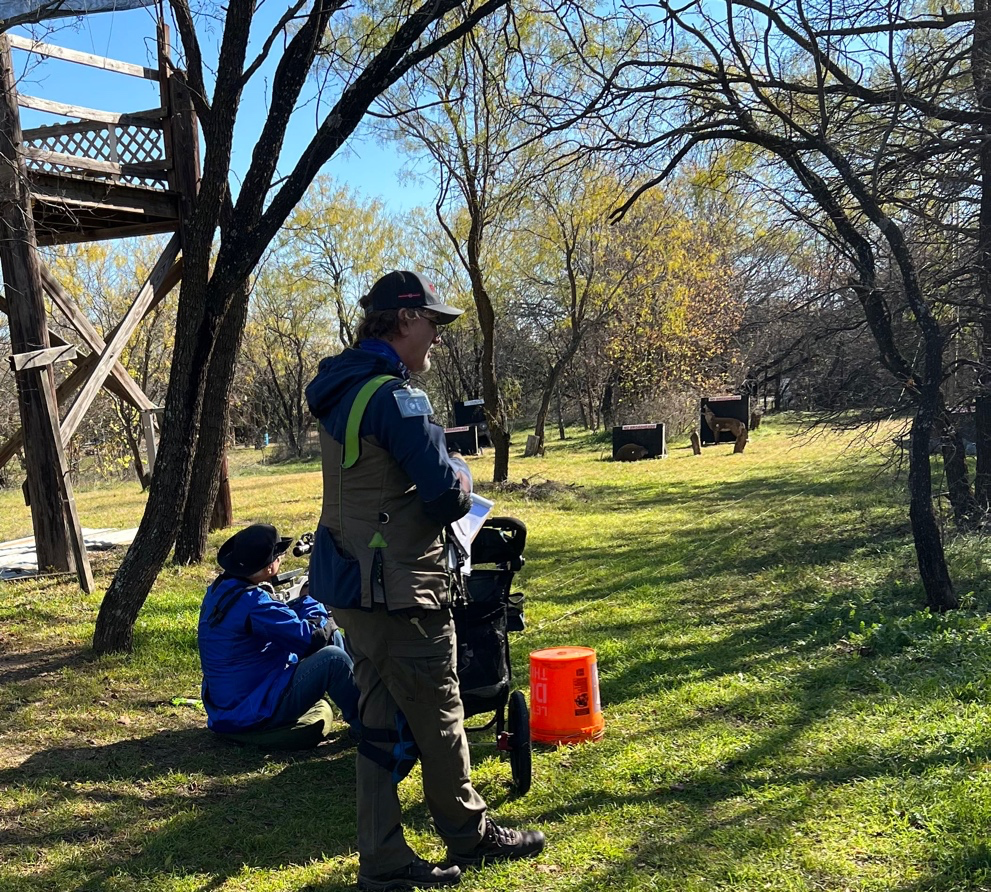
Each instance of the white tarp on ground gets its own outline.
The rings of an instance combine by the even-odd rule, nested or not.
[[[152,5],[156,0],[0,0],[0,28],[6,25],[35,21],[58,17],[83,15],[102,12],[132,9]]]
[[[19,578],[36,575],[38,571],[34,537],[27,537],[0,544],[0,580]],[[95,529],[83,528],[84,542],[88,551],[99,551],[130,544],[136,535],[137,528],[119,530],[111,528]]]

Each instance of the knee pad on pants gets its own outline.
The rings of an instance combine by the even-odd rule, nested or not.
[[[391,773],[393,782],[397,784],[411,772],[420,754],[409,725],[403,713],[396,712],[396,729],[378,729],[363,727],[361,731],[361,739],[358,745],[358,752]],[[374,745],[378,743],[393,743],[391,750],[386,750]]]

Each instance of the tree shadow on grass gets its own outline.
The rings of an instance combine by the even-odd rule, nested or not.
[[[751,872],[781,856],[791,839],[813,834],[817,818],[830,819],[830,802],[842,797],[845,790],[878,783],[897,791],[911,778],[921,782],[910,795],[914,807],[924,812],[931,799],[925,781],[959,769],[962,754],[952,745],[923,750],[921,738],[881,743],[866,737],[839,745],[818,764],[794,765],[794,754],[803,734],[842,703],[850,693],[843,674],[825,668],[801,673],[795,680],[793,698],[799,708],[793,718],[762,726],[760,705],[749,694],[727,701],[723,710],[623,735],[623,740],[610,746],[586,747],[579,770],[591,777],[599,776],[595,762],[623,765],[615,749],[649,742],[653,738],[709,728],[731,715],[746,732],[731,755],[722,754],[685,774],[635,775],[612,779],[613,784],[627,780],[643,789],[623,795],[589,786],[563,803],[529,813],[527,821],[564,825],[585,815],[623,811],[643,815],[623,855],[597,860],[584,880],[570,889],[643,888],[644,873],[704,880],[707,888],[733,888],[735,871],[744,863]],[[951,892],[988,887],[980,881],[991,873],[991,854],[985,844],[966,839],[947,845],[949,833],[920,826],[914,831],[932,857],[928,877],[903,887],[903,892]],[[812,885],[818,888],[842,888],[859,884],[839,867],[801,868],[803,854],[789,854],[790,870],[820,871]],[[991,740],[966,748],[967,758],[980,763],[991,757]],[[908,682],[902,697],[925,696],[920,688]]]
[[[867,662],[839,644],[849,620],[850,589],[809,591],[808,603],[801,603],[802,591],[790,587],[787,601],[748,582],[748,575],[845,560],[868,540],[883,546],[904,536],[903,524],[801,535],[808,485],[766,479],[784,501],[775,508],[776,533],[751,543],[737,516],[718,517],[727,500],[747,504],[760,496],[754,482],[727,485],[698,504],[715,516],[673,563],[652,541],[639,548],[614,531],[596,548],[575,556],[573,545],[537,535],[527,553],[531,565],[600,564],[616,573],[612,592],[598,578],[578,579],[565,590],[540,592],[541,610],[557,626],[533,627],[513,648],[552,643],[561,630],[588,632],[590,644],[610,647],[617,659],[600,667],[604,706],[632,714],[662,685],[681,701],[677,710],[654,721],[648,732],[625,728],[621,737],[581,751],[580,759],[616,774],[621,794],[587,781],[567,797],[534,797],[516,802],[519,822],[572,825],[580,835],[583,816],[641,805],[656,810],[631,826],[628,850],[567,875],[568,888],[643,888],[641,873],[704,879],[712,886],[730,888],[735,859],[772,857],[776,847],[831,796],[842,795],[846,784],[914,778],[952,766],[960,759],[955,748],[920,754],[926,741],[844,741],[829,748],[817,765],[801,757],[802,737],[860,693],[878,693]],[[223,747],[199,730],[167,733],[92,749],[59,748],[37,753],[16,771],[0,772],[0,786],[36,792],[19,806],[12,845],[27,852],[70,843],[89,874],[79,889],[96,892],[110,876],[207,875],[214,889],[244,868],[275,869],[351,854],[354,833],[353,750],[275,757]],[[933,863],[928,878],[902,891],[964,889],[953,880],[987,868],[987,851],[971,845],[958,856]],[[662,509],[702,490],[686,485],[677,497],[652,497],[647,486],[614,502],[617,510]],[[648,736],[718,741],[709,755],[656,754]],[[815,495],[841,497],[865,490],[830,481],[815,484]],[[331,877],[307,888],[328,892],[350,887],[334,866]],[[538,784],[554,782],[552,759],[537,753]],[[925,696],[922,680],[908,677],[897,691],[904,698]],[[773,801],[777,789],[810,788],[819,796]],[[645,743],[638,763],[627,766],[619,756],[624,745]],[[407,815],[407,823],[426,832],[430,825],[421,803]],[[693,700],[693,685],[723,681]],[[971,757],[987,759],[988,747],[970,748]],[[650,588],[660,591],[656,610],[649,605]],[[553,861],[555,841],[552,835],[546,857]],[[743,692],[733,680],[748,676]]]
[[[827,470],[825,475],[819,467],[813,468],[820,476],[810,477],[801,466],[780,469],[768,468],[763,474],[752,468],[746,476],[733,480],[721,480],[716,485],[704,479],[673,479],[667,474],[650,475],[650,470],[666,465],[649,466],[632,479],[619,479],[614,482],[580,486],[584,497],[595,504],[607,500],[621,510],[693,505],[701,509],[737,502],[758,505],[768,497],[778,501],[800,497],[833,498],[869,495],[875,499],[881,491],[893,500],[904,500],[902,489],[883,478],[880,483],[865,473],[842,474],[836,469]]]
[[[904,741],[851,735],[821,746],[818,764],[803,755],[806,734],[814,739],[857,698],[878,698],[887,686],[880,676],[896,676],[898,698],[921,703],[931,696],[931,675],[900,676],[898,661],[861,659],[845,637],[862,622],[885,621],[916,610],[923,602],[919,585],[893,590],[883,576],[869,573],[871,551],[896,552],[910,547],[908,522],[897,512],[873,513],[871,505],[902,499],[854,476],[808,479],[786,473],[712,485],[664,481],[663,489],[647,481],[624,487],[587,487],[584,495],[604,513],[599,542],[582,550],[531,524],[527,569],[519,582],[531,606],[527,633],[512,644],[514,651],[578,643],[600,648],[600,690],[607,719],[607,742],[581,756],[582,773],[594,779],[608,767],[608,787],[596,790],[591,782],[564,802],[529,814],[526,820],[560,824],[622,809],[647,818],[631,820],[635,841],[625,855],[596,859],[576,888],[645,888],[643,872],[684,879],[688,888],[732,888],[738,860],[755,870],[778,853],[796,828],[822,814],[827,802],[864,782],[896,786],[904,778],[924,779],[928,772],[951,773],[964,757],[980,761],[990,755],[986,743],[925,753],[930,743],[920,725]],[[932,866],[928,879],[909,890],[968,888],[954,883],[969,869],[987,869],[987,852],[971,846],[961,864]],[[707,522],[693,526],[691,544],[678,540],[678,530],[664,514],[688,505]],[[651,744],[650,738],[698,741],[713,755],[691,755]],[[809,884],[840,889],[839,876],[826,869]],[[636,751],[642,741],[644,754],[630,757],[643,776],[634,777],[625,763],[624,746]],[[659,690],[679,706],[670,712],[650,707]],[[610,742],[610,710],[623,722],[622,741]],[[615,786],[645,786],[649,792],[616,795]],[[547,770],[547,757],[537,756],[538,770]],[[657,529],[649,529],[650,513],[657,512]],[[928,849],[939,853],[941,843],[935,836]],[[885,561],[897,573],[900,557]],[[546,857],[554,861],[552,839]]]
[[[950,857],[941,859],[934,867],[931,874],[915,882],[897,887],[896,892],[986,892],[991,886],[991,848],[987,842],[964,845]]]
[[[865,760],[855,764],[831,766],[817,772],[784,774],[772,779],[746,774],[747,763],[730,766],[725,774],[716,772],[636,796],[619,797],[597,792],[574,799],[568,806],[532,815],[534,821],[557,822],[602,810],[608,811],[643,804],[683,819],[674,827],[671,822],[647,828],[627,846],[626,856],[595,864],[579,884],[568,887],[596,892],[601,889],[644,888],[645,876],[682,877],[691,889],[701,888],[691,880],[704,880],[704,888],[726,889],[753,884],[754,872],[786,857],[792,862],[785,875],[775,875],[779,883],[790,875],[795,888],[858,888],[870,878],[849,874],[849,867],[800,866],[802,854],[785,855],[791,838],[809,833],[809,807],[803,802],[774,801],[773,796],[783,785],[798,784],[824,794],[848,784],[892,777],[921,776],[940,768],[951,769],[959,760],[951,753],[918,759],[907,756],[864,752]],[[991,849],[983,842],[941,847],[938,840],[929,839],[931,858],[919,879],[897,886],[885,881],[875,887],[908,892],[986,892],[991,878]],[[740,865],[748,866],[750,882],[735,881]],[[874,857],[869,849],[859,853],[867,862]],[[891,857],[890,853],[877,856],[882,863]],[[914,832],[929,835],[924,826]]]
[[[8,722],[14,715],[27,708],[35,701],[46,697],[55,681],[64,670],[84,671],[92,662],[92,656],[73,644],[66,646],[11,650],[0,654],[0,715]]]
[[[602,489],[601,501],[609,507],[608,520],[594,545],[576,550],[574,543],[554,536],[552,531],[531,530],[526,554],[528,565],[519,583],[525,589],[532,584],[539,598],[550,604],[562,603],[579,604],[586,598],[598,599],[611,588],[618,593],[639,585],[674,585],[708,578],[712,587],[734,589],[741,578],[779,568],[840,564],[866,548],[881,550],[901,547],[910,541],[907,519],[899,515],[867,516],[859,506],[858,497],[877,498],[871,490],[839,479],[809,483],[804,480],[777,481],[733,481],[720,486],[718,494],[702,484],[666,485],[662,492],[645,486],[633,492]],[[691,504],[707,522],[695,525],[690,543],[681,537],[678,525],[669,521],[665,508]],[[633,533],[624,522],[624,511],[639,513],[638,526]],[[829,513],[822,516],[811,514],[816,504],[809,496],[821,497]],[[658,521],[656,528],[645,527],[642,520],[656,510]],[[845,513],[845,523],[836,519]]]
[[[740,862],[751,872],[775,858],[798,828],[822,811],[824,802],[866,781],[897,785],[905,778],[924,779],[928,773],[952,773],[963,759],[987,760],[991,752],[986,742],[924,753],[930,742],[918,728],[914,738],[891,744],[865,734],[863,742],[843,740],[824,748],[821,764],[794,765],[804,737],[859,697],[878,697],[894,677],[901,702],[923,702],[932,696],[933,677],[946,667],[902,671],[902,662],[921,658],[897,653],[863,660],[844,637],[861,622],[885,621],[913,612],[923,603],[920,585],[866,591],[844,579],[830,579],[829,565],[845,562],[865,545],[881,550],[906,544],[907,525],[874,520],[871,530],[827,528],[803,539],[804,509],[776,511],[780,534],[719,553],[718,543],[737,545],[742,534],[736,521],[712,523],[694,539],[701,559],[686,557],[668,563],[647,543],[640,556],[615,532],[600,547],[582,552],[581,560],[621,569],[612,589],[602,575],[538,594],[547,620],[530,626],[526,647],[552,646],[579,629],[583,645],[601,646],[614,658],[599,666],[601,695],[607,718],[611,707],[635,715],[638,700],[649,702],[660,688],[686,706],[652,726],[649,735],[717,741],[739,728],[739,746],[679,776],[670,757],[659,757],[659,767],[642,780],[653,792],[623,796],[589,788],[562,805],[531,815],[535,821],[562,822],[586,814],[648,804],[667,814],[653,829],[645,825],[625,856],[598,861],[576,889],[643,888],[645,873],[703,879],[708,887],[732,888]],[[904,891],[987,889],[967,877],[988,876],[991,866],[987,848],[967,840],[956,846],[934,833],[924,847],[932,856],[926,877]],[[537,538],[527,558],[556,568],[575,555],[569,545]],[[822,566],[805,590],[792,584],[784,601],[772,584],[775,572]],[[809,882],[837,888],[842,871],[834,867],[810,868]],[[693,688],[715,681],[693,709]],[[748,692],[735,694],[735,677],[747,678]],[[624,731],[623,743],[635,743],[640,733]],[[650,605],[650,589],[658,589],[658,608]],[[763,586],[748,577],[765,572]],[[680,826],[669,815],[687,816]]]
[[[30,650],[17,650],[0,653],[0,686],[22,683],[34,679],[43,678],[67,668],[79,668],[91,662],[91,657],[74,644],[64,646]]]
[[[532,624],[524,643],[527,650],[556,646],[576,635],[568,629],[581,627],[581,643],[594,647],[601,642],[612,648],[622,641],[621,651],[637,651],[637,657],[600,667],[600,689],[604,703],[614,704],[646,695],[666,680],[688,678],[696,681],[736,673],[764,672],[782,652],[811,659],[825,648],[838,646],[850,625],[850,599],[861,602],[858,620],[883,613],[878,605],[871,609],[872,594],[846,590],[830,593],[810,592],[808,603],[797,600],[787,607],[773,601],[773,596],[721,590],[714,593],[711,586],[701,601],[694,590],[683,595],[667,590],[662,614],[648,608],[641,611],[611,610],[611,601],[623,598],[623,590],[611,595],[597,591],[587,608],[577,607],[564,621],[552,612],[546,624]],[[700,641],[677,640],[688,630],[699,632]],[[584,600],[580,595],[573,600],[580,606]],[[523,644],[513,642],[514,651]],[[901,609],[912,610],[910,603]],[[680,598],[690,599],[679,605]]]
[[[75,869],[88,878],[74,888],[98,891],[112,875],[209,874],[215,887],[245,868],[274,869],[347,854],[353,850],[355,829],[354,750],[343,735],[307,752],[270,754],[218,740],[204,728],[164,732],[102,746],[54,748],[36,753],[15,769],[0,771],[0,786],[30,803],[13,807],[3,845],[12,852],[40,852],[67,844],[75,847]],[[31,871],[31,881],[60,884],[58,873],[46,878],[43,869]],[[426,814],[413,812],[409,820],[426,827]]]

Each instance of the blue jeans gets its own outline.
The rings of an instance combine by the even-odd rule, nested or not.
[[[359,693],[353,678],[353,661],[344,648],[343,636],[339,630],[334,632],[334,644],[326,646],[300,661],[296,668],[291,681],[275,712],[266,723],[266,727],[274,728],[292,725],[322,697],[328,696],[341,712],[345,721],[352,725],[357,721]]]

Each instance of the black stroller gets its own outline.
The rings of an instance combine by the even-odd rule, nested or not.
[[[458,643],[458,670],[462,700],[466,718],[493,711],[495,716],[484,725],[466,728],[469,732],[484,731],[495,725],[498,750],[509,753],[514,788],[524,795],[531,787],[532,765],[529,713],[525,697],[521,691],[510,691],[511,671],[508,632],[523,631],[523,594],[510,592],[514,575],[523,567],[526,527],[521,521],[507,516],[487,519],[471,545],[471,574],[465,578],[467,592],[463,603],[453,609]]]

